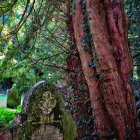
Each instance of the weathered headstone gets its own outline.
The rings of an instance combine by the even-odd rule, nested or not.
[[[11,109],[17,108],[17,106],[21,104],[21,96],[18,95],[18,90],[16,88],[12,88],[12,89],[8,91],[7,98],[7,108],[13,108]]]
[[[37,83],[32,89],[27,92],[23,101],[22,109],[21,113],[19,113],[15,114],[13,123],[6,128],[5,131],[7,140],[73,140],[76,136],[76,128],[75,124],[72,119],[70,113],[65,111],[64,101],[63,98],[58,90],[53,84],[47,83],[44,81],[40,81],[42,82]]]

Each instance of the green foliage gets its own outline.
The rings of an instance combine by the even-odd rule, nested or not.
[[[23,106],[20,105],[16,108],[18,109],[14,109],[16,110],[6,108],[6,106],[1,106],[0,109],[0,125],[1,127],[5,127],[12,123],[13,122],[14,114],[16,113],[20,113],[21,111],[21,107]]]
[[[127,14],[129,18],[130,24],[129,30],[128,33],[129,45],[133,59],[133,62],[134,66],[138,66],[140,61],[140,49],[139,40],[140,42],[139,38],[140,30],[139,31],[140,27],[139,25],[140,21],[140,10],[139,12],[140,6],[140,1],[136,0],[125,0],[124,3],[124,7]],[[135,72],[134,70],[134,74],[136,74]]]
[[[13,80],[20,92],[20,94],[23,94],[37,82],[41,80],[46,80],[46,81],[55,83],[61,79],[63,71],[54,67],[57,66],[64,68],[67,55],[68,47],[66,43],[68,35],[60,29],[65,27],[65,23],[61,20],[62,16],[61,12],[58,9],[63,7],[63,5],[54,5],[50,2],[46,1],[38,2],[40,1],[35,1],[34,8],[35,9],[30,12],[33,2],[29,1],[27,10],[25,10],[25,6],[27,6],[27,1],[24,2],[20,0],[13,4],[12,9],[9,9],[7,6],[8,1],[4,2],[8,10],[3,11],[3,14],[0,14],[0,50],[1,48],[0,55],[0,81],[4,81],[2,80],[11,76]],[[29,13],[31,14],[26,18]],[[3,6],[3,3],[0,4]],[[62,28],[57,28],[60,27]]]
[[[18,107],[17,105],[17,111],[20,112],[21,112],[22,106],[23,105],[19,105]]]

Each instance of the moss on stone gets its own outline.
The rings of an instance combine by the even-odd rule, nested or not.
[[[51,117],[52,114],[54,114],[54,117],[52,122],[45,122],[44,126],[49,125],[53,126],[61,131],[59,132],[63,134],[64,140],[74,140],[76,137],[76,126],[72,119],[70,112],[66,112],[65,109],[64,101],[62,96],[58,89],[52,84],[44,82],[35,85],[26,95],[24,99],[21,114],[21,116],[17,116],[20,118],[20,123],[19,123],[16,125],[15,125],[17,121],[14,121],[13,126],[11,125],[10,129],[13,129],[13,134],[14,140],[20,140],[18,139],[25,140],[29,140],[31,137],[34,131],[40,129],[40,127],[43,125],[40,123],[41,118],[40,114],[45,115],[43,116]],[[53,105],[48,106],[53,108],[51,110],[50,112],[46,111],[43,113],[42,109],[47,109],[46,106],[43,106],[44,102],[51,104],[55,104]],[[44,100],[44,97],[48,99]],[[28,115],[27,116],[27,117],[24,116]],[[44,114],[47,113],[49,114]]]
[[[17,108],[17,106],[21,104],[21,96],[18,96],[18,90],[16,88],[12,88],[12,90],[8,91],[7,98],[7,107],[10,108]]]

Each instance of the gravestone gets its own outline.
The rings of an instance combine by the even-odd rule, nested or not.
[[[7,101],[6,105],[7,103],[7,108],[13,108],[11,109],[17,108],[17,106],[21,104],[21,96],[18,95],[18,91],[15,87],[13,88],[12,89],[8,91],[7,96]]]
[[[14,120],[12,124],[5,128],[6,138],[8,140],[73,140],[76,136],[76,126],[71,117],[70,112],[66,112],[65,110],[64,101],[62,96],[58,89],[55,85],[43,81],[39,82],[31,89],[27,92],[24,98],[22,106],[22,110],[21,113],[16,113],[14,117]]]

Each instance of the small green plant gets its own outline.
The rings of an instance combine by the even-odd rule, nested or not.
[[[14,118],[14,114],[17,113],[21,112],[21,109],[22,105],[19,105],[17,108],[17,109],[12,110],[14,109],[9,109],[5,106],[1,106],[0,109],[0,129],[5,127],[12,123]]]

